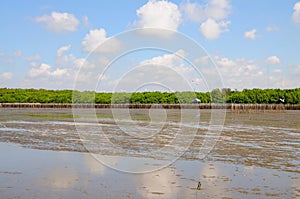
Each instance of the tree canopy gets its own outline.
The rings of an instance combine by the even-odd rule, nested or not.
[[[188,91],[184,92],[145,92],[127,93],[123,92],[117,93],[110,93],[86,91],[81,92],[69,90],[56,90],[34,89],[20,89],[0,88],[0,103],[85,103],[108,104],[125,104],[129,103],[136,104],[176,104],[180,103],[187,104],[192,103],[195,98],[201,99],[201,103],[222,103],[253,104],[272,104],[277,102],[279,98],[284,99],[287,104],[300,104],[300,88],[292,89],[245,89],[241,91],[233,90],[227,88],[221,89],[215,89],[210,92],[192,92]]]

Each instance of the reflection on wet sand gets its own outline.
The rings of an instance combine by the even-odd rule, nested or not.
[[[98,159],[97,160],[97,155],[85,154],[83,156],[83,160],[84,164],[89,171],[94,174],[102,175],[106,174],[104,173],[107,171],[105,170],[109,168],[103,164],[98,157]],[[108,163],[108,162],[112,165],[114,165],[118,163],[118,157],[107,157],[101,156],[102,161],[106,163]]]
[[[296,177],[298,178],[293,178],[292,181],[291,186],[294,190],[294,194],[292,194],[296,197],[300,198],[300,177]]]
[[[178,191],[181,190],[177,188],[181,186],[179,183],[178,177],[175,174],[174,169],[168,168],[166,168],[159,171],[154,172],[145,174],[141,174],[136,176],[138,183],[140,186],[137,190],[138,193],[144,198],[163,198],[161,199],[170,198],[176,198],[177,195],[178,197]]]
[[[147,199],[152,198],[161,198],[165,199],[178,198],[241,198],[299,198],[299,174],[258,167],[251,168],[233,164],[203,161],[191,161],[179,160],[173,164],[163,169],[153,172],[142,174],[131,174],[118,171],[104,166],[97,160],[89,154],[85,153],[48,151],[27,149],[21,148],[15,145],[0,143],[0,150],[7,153],[0,153],[1,164],[0,167],[0,194],[2,198],[100,198],[114,198],[118,199],[125,198],[143,198]],[[112,160],[116,164],[133,164],[140,159],[137,158],[123,157],[121,160],[113,156],[107,156],[108,160]],[[201,189],[197,190],[198,181],[201,181]],[[27,160],[20,164],[22,157]],[[151,158],[147,161],[151,162]]]
[[[207,125],[208,113],[200,113],[203,120],[197,125],[184,124],[187,131],[197,129],[198,132],[189,150],[178,160],[169,166],[162,158],[173,155],[172,147],[180,147],[182,143],[178,142],[167,150],[162,150],[152,156],[147,155],[147,150],[155,150],[175,136],[174,132],[178,128],[176,112],[171,113],[172,121],[162,128],[163,132],[159,136],[152,145],[144,139],[139,140],[124,134],[117,127],[113,120],[108,118],[100,118],[99,123],[106,131],[106,136],[116,143],[122,143],[121,147],[125,149],[123,153],[117,153],[115,148],[105,142],[102,143],[101,154],[95,155],[87,153],[71,119],[56,119],[56,112],[50,113],[51,117],[39,118],[25,115],[27,110],[20,109],[16,112],[2,110],[5,114],[0,114],[0,152],[0,186],[0,198],[113,198],[117,199],[126,198],[215,198],[287,198],[296,199],[300,197],[300,167],[299,112],[228,115],[222,135],[214,150],[204,159],[200,160],[196,158],[203,139],[203,134]],[[96,131],[98,127],[87,121],[80,123],[82,129],[93,133],[97,137]],[[121,121],[124,128],[129,129],[137,122],[144,131],[145,121]],[[197,190],[199,180],[201,184],[201,189]],[[61,109],[60,114],[67,114]],[[131,174],[144,172],[148,171],[143,174]],[[154,123],[151,128],[156,128]]]
[[[207,164],[202,168],[200,172],[200,176],[202,180],[202,197],[206,197],[204,193],[210,193],[209,196],[209,197],[214,198],[219,198],[226,195],[227,196],[224,192],[225,187],[224,186],[225,183],[222,184],[218,183],[217,182],[217,177],[218,179],[221,175],[221,172],[222,172],[222,175],[226,175],[224,171],[220,171],[217,165],[211,164]]]
[[[39,184],[50,188],[61,189],[66,189],[74,187],[77,184],[78,180],[77,172],[73,169],[54,168],[51,168],[51,169],[48,173],[45,178],[40,181]]]

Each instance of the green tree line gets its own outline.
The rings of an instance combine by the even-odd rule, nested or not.
[[[0,103],[87,103],[108,104],[112,103],[117,104],[131,103],[136,104],[167,104],[190,103],[196,98],[200,99],[202,103],[223,103],[262,104],[270,104],[277,103],[279,98],[284,99],[286,104],[300,104],[300,88],[292,89],[245,89],[241,91],[233,90],[227,88],[223,89],[215,89],[210,92],[156,92],[118,93],[110,93],[86,91],[81,92],[69,90],[56,90],[34,89],[20,89],[0,88]]]

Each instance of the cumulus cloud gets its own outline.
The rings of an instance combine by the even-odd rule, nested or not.
[[[50,72],[49,73],[51,66],[46,64],[41,64],[40,67],[36,68],[32,68],[29,72],[30,73],[28,73],[30,77],[36,77],[42,75],[49,74]]]
[[[220,20],[224,19],[228,17],[231,11],[232,6],[228,0],[209,0],[207,4],[203,5],[197,2],[190,2],[189,0],[181,4],[181,8],[186,18],[192,21],[198,22],[202,20],[206,20],[207,18],[211,18],[215,20]]]
[[[193,2],[187,1],[184,3],[182,3],[180,7],[184,14],[186,18],[194,22],[198,22],[205,19],[207,15],[206,15],[204,7],[199,3],[197,2]]]
[[[211,0],[206,4],[201,4],[197,2],[190,2],[189,0],[181,4],[181,10],[183,11],[185,18],[194,22],[201,22],[199,30],[202,35],[207,39],[216,39],[224,32],[229,31],[228,27],[231,21],[224,21],[229,15],[231,11],[232,6],[228,0]]]
[[[299,25],[300,25],[300,2],[297,2],[294,6],[294,11],[292,15],[292,19],[294,22],[295,23]]]
[[[67,69],[62,69],[58,68],[54,70],[51,70],[51,66],[47,64],[43,63],[39,66],[41,67],[33,68],[31,69],[28,74],[31,78],[47,76],[58,77],[60,77],[66,74],[67,73]]]
[[[235,61],[231,60],[230,59],[225,57],[219,58],[217,56],[216,60],[217,58],[217,64],[222,66],[223,67],[233,67],[237,66],[237,63]]]
[[[176,31],[181,23],[182,23],[181,14],[177,5],[171,2],[167,1],[161,1],[151,0],[137,10],[136,13],[138,17],[138,21],[135,22],[136,27],[141,28],[156,28],[174,30]]]
[[[276,65],[281,63],[281,60],[276,56],[271,56],[266,59],[266,63],[273,65]]]
[[[165,72],[166,68],[164,67],[169,67],[170,69],[171,70],[178,74],[183,75],[185,78],[190,79],[186,76],[188,76],[194,71],[192,67],[187,66],[183,58],[186,57],[186,52],[182,50],[178,50],[177,52],[169,54],[166,54],[159,56],[154,57],[150,59],[145,60],[139,63],[139,66],[151,65],[159,70],[163,70],[161,72],[162,75],[167,77],[169,73],[167,69]]]
[[[82,42],[82,46],[84,51],[87,52],[91,52],[95,50],[100,53],[108,53],[113,52],[119,49],[121,46],[120,42],[116,39],[111,37],[108,37],[107,38],[105,29],[101,28],[102,29],[98,29],[90,30],[89,32],[84,38]],[[106,46],[101,46],[101,48],[97,48],[102,44]],[[105,43],[104,42],[108,40],[110,41]]]
[[[205,21],[205,22],[201,24],[199,31],[202,33],[205,38],[210,40],[219,38],[220,34],[223,32],[229,31],[228,30],[228,28],[227,28],[230,23],[230,21],[224,21],[218,22],[213,19],[210,18]]]
[[[106,36],[106,32],[102,27],[101,29],[97,29],[91,30],[89,32],[84,38],[82,42],[83,50],[87,52],[91,52],[92,51],[96,48],[102,43],[108,39]]]
[[[266,85],[266,78],[264,78],[264,76],[266,71],[262,68],[260,67],[259,62],[253,60],[249,60],[241,58],[233,60],[230,59],[226,57],[219,57],[217,56],[214,58],[219,68],[219,71],[223,79],[224,83],[226,87],[241,89],[246,88],[251,88],[255,87],[264,86]]]
[[[57,49],[55,63],[51,65],[47,63],[40,62],[40,56],[26,57],[30,68],[27,72],[23,79],[19,84],[25,87],[36,87],[53,89],[62,88],[72,89],[74,84],[75,78],[77,78],[76,81],[81,83],[83,87],[82,90],[87,89],[92,87],[88,87],[87,83],[90,82],[92,85],[96,82],[91,80],[98,80],[99,75],[99,71],[96,71],[96,66],[109,64],[106,58],[94,60],[87,60],[87,59],[74,56],[70,51],[72,45],[64,45]],[[84,74],[77,77],[77,73],[80,70],[82,70]],[[103,79],[108,78],[102,74],[101,78]],[[0,72],[0,81],[2,81],[1,76]]]
[[[134,67],[133,67],[115,81],[113,87],[115,91],[135,91],[141,89],[157,90],[170,91],[183,91],[199,89],[204,90],[207,88],[203,81],[199,80],[202,78],[201,74],[185,61],[183,57],[185,57],[188,55],[182,50],[178,50],[177,52],[153,57],[142,61]],[[196,78],[199,81],[195,82]]]
[[[92,69],[96,67],[95,64],[91,63],[87,60],[84,58],[78,58],[74,60],[73,61],[73,65],[75,69]]]
[[[55,66],[58,67],[69,68],[73,67],[72,62],[77,58],[72,54],[65,53],[71,49],[71,45],[64,45],[66,46],[62,46],[57,50],[56,55]]]
[[[52,12],[51,15],[45,15],[35,18],[34,21],[38,23],[45,23],[47,29],[56,33],[71,32],[72,32],[76,31],[79,24],[80,23],[78,19],[72,14],[66,13]]]
[[[67,74],[67,69],[62,69],[58,68],[55,70],[51,73],[50,72],[51,75],[56,77],[60,77],[66,74]]]
[[[157,65],[175,66],[182,66],[183,64],[183,59],[180,57],[184,57],[186,53],[186,52],[182,50],[179,50],[173,54],[166,54],[161,56],[157,56],[150,59],[145,60],[141,62],[140,61],[140,65],[152,64]]]
[[[10,72],[5,72],[0,75],[0,79],[5,80],[9,80],[13,78],[13,74]]]
[[[60,47],[57,51],[57,56],[62,56],[63,53],[69,50],[70,50],[71,46],[72,45],[68,45]]]
[[[231,11],[231,5],[229,2],[229,0],[210,0],[206,7],[206,13],[207,17],[209,17],[218,20],[223,19],[228,17],[228,16]]]
[[[219,70],[224,82],[225,87],[228,87],[234,89],[257,88],[290,88],[297,87],[299,84],[300,64],[297,69],[297,65],[286,65],[284,70],[281,68],[268,68],[269,64],[267,60],[275,64],[282,63],[282,62],[279,58],[275,56],[271,56],[265,60],[249,60],[244,58],[232,59],[225,57],[214,56],[214,59],[218,66]]]
[[[247,39],[250,39],[255,40],[257,38],[257,34],[256,36],[257,30],[255,29],[253,29],[244,33],[244,37]]]

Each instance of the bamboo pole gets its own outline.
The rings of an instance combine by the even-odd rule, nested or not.
[[[212,104],[208,103],[196,104],[53,104],[31,103],[0,103],[0,108],[57,108],[62,109],[81,108],[85,108],[90,109],[88,108],[105,109],[116,108],[125,109],[129,108],[130,109],[148,109],[153,108],[160,109],[158,108],[171,109],[225,109],[238,113],[244,112],[248,113],[253,112],[263,112],[268,111],[281,112],[287,110],[300,110],[300,104],[289,104],[285,105],[281,104]]]

